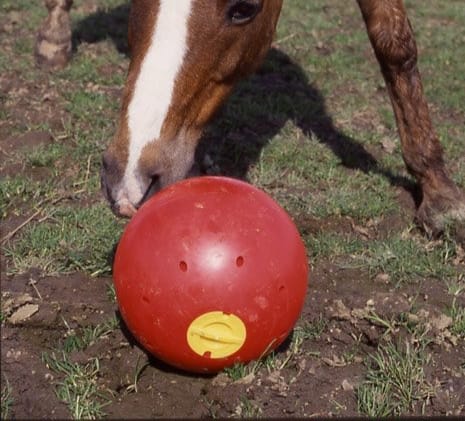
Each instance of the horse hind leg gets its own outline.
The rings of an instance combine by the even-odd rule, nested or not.
[[[404,160],[409,171],[418,181],[422,194],[422,201],[417,211],[416,220],[430,235],[438,235],[449,225],[455,227],[455,234],[459,242],[465,243],[465,195],[453,182],[447,172],[444,161],[442,147],[432,124],[423,90],[420,74],[417,65],[417,49],[412,29],[402,0],[357,0],[366,24],[369,37],[382,71],[391,100],[399,132]]]
[[[69,13],[73,0],[45,0],[45,4],[48,10],[48,16],[42,25],[37,35],[35,49],[35,58],[38,65],[45,68],[54,69],[63,68],[69,62],[72,52],[72,34]]]

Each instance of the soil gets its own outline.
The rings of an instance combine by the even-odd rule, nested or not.
[[[121,322],[121,326],[83,351],[76,351],[71,354],[71,361],[85,363],[98,356],[100,363],[99,386],[106,391],[111,391],[112,402],[104,409],[109,418],[123,418],[241,416],[244,410],[240,403],[245,400],[260,408],[264,417],[358,415],[354,389],[363,379],[366,369],[364,359],[367,353],[374,352],[385,330],[366,319],[349,316],[356,309],[365,309],[368,303],[381,318],[389,319],[409,310],[414,299],[417,306],[434,315],[450,301],[443,291],[432,282],[396,289],[381,281],[374,282],[358,269],[348,270],[329,262],[322,262],[313,268],[310,278],[310,287],[301,319],[308,322],[322,318],[327,325],[319,338],[305,341],[299,354],[284,368],[271,370],[261,369],[251,376],[233,381],[223,373],[209,376],[190,375],[171,368],[145,353]],[[112,278],[93,278],[80,274],[58,277],[42,277],[39,270],[18,276],[2,277],[2,301],[11,298],[20,305],[35,304],[39,310],[19,323],[5,323],[2,327],[2,371],[12,387],[14,403],[13,414],[15,418],[69,418],[69,411],[55,396],[56,373],[48,370],[42,359],[42,353],[51,351],[63,341],[70,329],[74,330],[104,322],[118,311],[117,305],[108,300],[107,294]],[[465,400],[465,378],[463,374],[463,349],[441,339],[432,349],[434,364],[428,367],[427,380],[431,385],[442,385],[426,407],[426,414],[462,414]],[[130,391],[135,369],[147,363],[137,383],[137,393]],[[276,354],[282,362],[290,351],[285,343]]]
[[[100,358],[99,388],[112,398],[104,410],[108,418],[147,418],[160,417],[189,418],[245,416],[278,417],[323,417],[339,415],[350,416],[358,415],[355,389],[364,379],[367,370],[366,355],[374,353],[384,337],[385,329],[363,315],[368,306],[382,318],[389,319],[411,311],[413,306],[426,312],[431,320],[439,319],[451,300],[443,284],[433,279],[394,287],[382,273],[375,277],[361,269],[349,268],[342,262],[327,260],[312,262],[308,293],[299,324],[324,320],[325,326],[320,336],[304,341],[298,353],[283,367],[261,367],[244,378],[234,381],[224,373],[201,376],[175,370],[145,352],[128,331],[119,317],[117,304],[108,298],[108,286],[113,283],[110,277],[92,277],[83,273],[58,276],[45,276],[39,268],[20,275],[7,275],[8,260],[2,256],[1,275],[2,313],[8,316],[1,326],[1,356],[2,388],[7,377],[12,393],[11,416],[16,419],[62,419],[70,417],[69,408],[56,397],[56,384],[63,380],[44,363],[42,354],[51,352],[62,345],[70,331],[78,331],[87,326],[94,326],[117,316],[120,326],[82,350],[71,353],[72,361],[83,363]],[[11,73],[0,77],[0,94],[15,99],[6,104],[10,120],[0,123],[0,160],[5,163],[13,153],[53,142],[52,132],[32,129],[25,134],[13,130],[19,120],[28,127],[37,127],[41,121],[49,121],[51,131],[59,130],[66,112],[58,101],[56,93],[47,76],[42,80],[26,81],[20,76]],[[433,361],[426,369],[426,381],[436,390],[423,409],[425,415],[465,415],[465,353],[462,339],[457,346],[444,327],[432,327],[435,339],[428,349]],[[316,233],[322,229],[356,236],[382,239],[392,230],[403,231],[411,221],[415,205],[411,195],[399,186],[399,201],[406,210],[405,214],[389,216],[374,227],[363,232],[347,218],[329,218],[323,221],[301,216],[295,218],[301,232]],[[2,221],[2,236],[25,220],[29,215],[11,215]],[[288,340],[275,354],[283,363],[292,351]],[[20,164],[2,166],[2,177],[25,170]],[[137,392],[133,386],[136,367],[144,367],[137,382]],[[392,333],[393,341],[401,339],[405,332],[401,329]],[[11,317],[19,310],[26,314],[16,320]],[[48,177],[46,172],[33,175],[38,180]],[[411,414],[421,415],[422,408],[412,408]],[[41,98],[31,105],[28,98]],[[465,305],[465,299],[459,296],[459,305]],[[93,48],[84,44],[80,48]]]

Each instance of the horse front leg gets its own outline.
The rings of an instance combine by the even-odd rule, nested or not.
[[[72,34],[69,13],[73,0],[45,0],[45,4],[48,10],[48,16],[42,25],[37,35],[35,50],[35,55],[36,61],[39,66],[51,69],[57,69],[62,68],[69,62],[72,52]]]
[[[465,196],[450,178],[446,170],[443,155],[443,150],[433,126],[424,94],[420,75],[417,65],[417,49],[412,29],[402,0],[357,0],[366,24],[369,37],[383,74],[391,100],[399,132],[404,160],[409,171],[417,180],[421,188],[422,200],[416,215],[417,222],[429,233],[435,235],[441,233],[450,221],[459,222],[456,224],[459,241],[464,241]]]

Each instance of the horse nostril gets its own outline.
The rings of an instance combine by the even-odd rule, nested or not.
[[[140,202],[139,205],[143,203],[156,193],[158,191],[161,189],[161,183],[160,176],[158,175],[152,175],[150,178],[150,182],[145,192],[145,193]]]
[[[107,178],[105,168],[103,164],[100,173],[100,184],[101,190],[105,198],[112,204],[113,200],[111,194],[111,190],[109,185],[107,181]]]
[[[101,188],[104,195],[110,203],[114,203],[113,192],[114,186],[120,181],[121,177],[121,172],[119,169],[118,163],[112,154],[107,151],[102,154],[102,161],[100,174]]]
[[[112,153],[107,151],[102,154],[102,173],[105,177],[106,182],[110,187],[115,185],[121,180],[123,173],[122,164],[118,158]]]
[[[102,155],[102,167],[105,172],[110,176],[119,176],[121,172],[121,159],[119,159],[117,155],[116,155],[112,152],[108,150],[106,150]]]
[[[109,171],[108,170],[110,166],[111,159],[108,153],[106,151],[102,156],[102,166],[105,171]]]

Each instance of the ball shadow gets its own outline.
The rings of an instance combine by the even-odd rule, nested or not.
[[[119,311],[120,310],[116,310],[115,315],[117,318],[119,323],[119,327],[125,338],[128,342],[131,347],[136,347],[140,350],[146,355],[150,365],[151,366],[156,369],[166,373],[171,373],[186,377],[197,378],[200,376],[207,378],[215,377],[216,373],[192,373],[172,366],[157,358],[142,346],[138,340],[134,336],[127,326]]]
[[[131,347],[136,347],[146,355],[150,366],[165,373],[170,373],[185,377],[196,378],[201,377],[208,378],[212,378],[216,376],[221,372],[207,373],[195,373],[180,369],[168,364],[157,358],[142,346],[138,340],[134,336],[127,326],[118,309],[116,310],[115,315],[118,320],[120,329],[126,339]],[[291,331],[285,340],[273,351],[274,355],[284,355],[288,350],[292,342],[293,334],[294,329]],[[252,361],[248,364],[253,364],[257,361]]]

